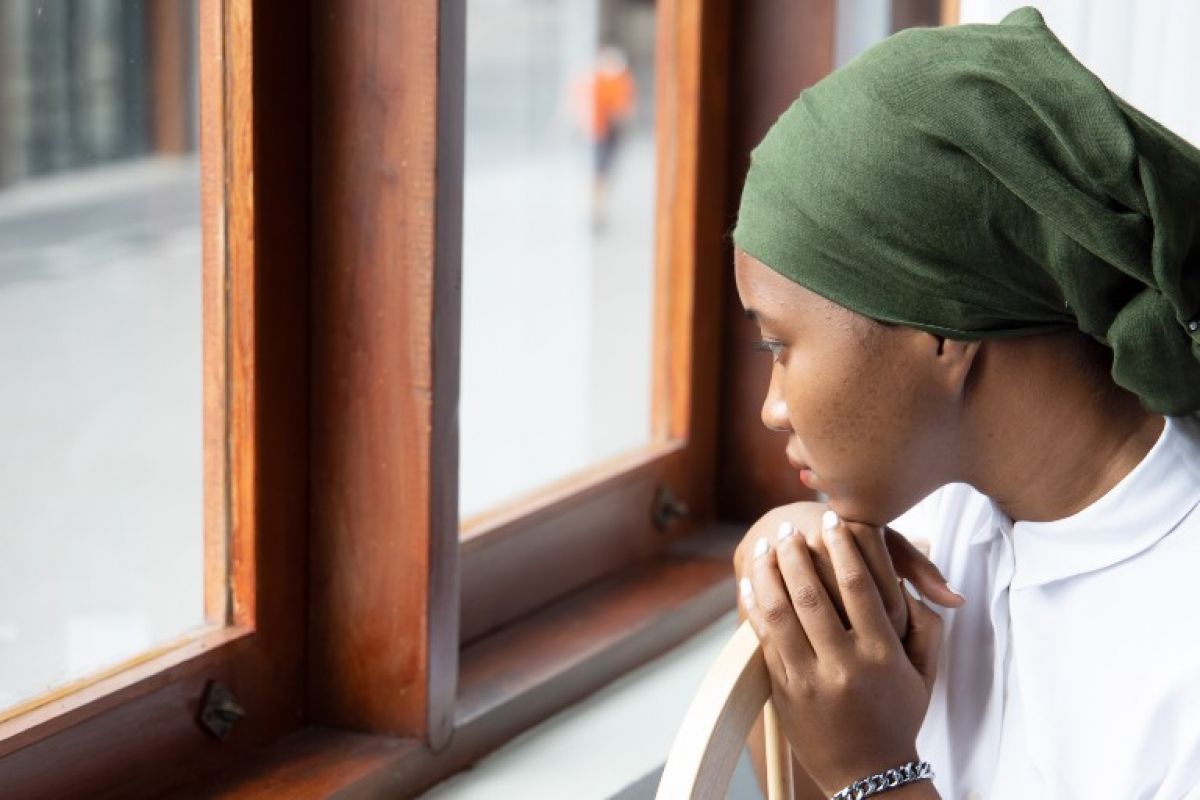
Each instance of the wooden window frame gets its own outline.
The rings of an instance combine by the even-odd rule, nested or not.
[[[456,496],[465,0],[316,0],[299,6],[279,0],[200,0],[205,302],[206,500],[208,562],[228,565],[231,592],[208,592],[206,607],[229,624],[73,688],[0,726],[0,782],[8,796],[149,795],[179,787],[239,796],[331,793],[340,790],[407,795],[470,763],[517,733],[680,641],[734,605],[728,558],[742,528],[717,522],[719,361],[729,298],[726,171],[731,0],[658,0],[656,280],[654,429],[663,442],[579,476],[477,522],[460,542]],[[227,740],[217,744],[195,723],[204,690],[211,679],[228,685],[248,712]],[[690,506],[689,516],[663,533],[650,521],[656,490],[664,485]]]
[[[730,552],[747,519],[799,494],[777,436],[760,428],[757,412],[770,363],[743,357],[753,334],[731,290],[729,228],[749,150],[792,97],[832,68],[834,1],[658,0],[656,279],[654,431],[662,443],[603,465],[470,523],[462,541],[456,512],[465,0],[200,0],[205,322],[205,499],[207,564],[206,612],[227,623],[58,692],[0,720],[0,781],[6,800],[66,796],[149,796],[167,791],[236,797],[411,795],[472,762],[535,723],[677,643],[733,606]],[[195,722],[205,688],[213,679],[228,686],[248,712],[227,740],[216,743]],[[663,485],[689,504],[690,515],[661,534],[649,521],[656,490]],[[893,0],[903,19],[927,14],[932,0]],[[943,22],[953,21],[957,0],[942,0]]]
[[[231,763],[300,725],[305,707],[305,625],[297,609],[304,609],[307,512],[307,284],[295,279],[295,264],[307,264],[307,242],[294,231],[304,230],[308,212],[306,175],[293,167],[307,160],[307,82],[289,67],[302,66],[307,43],[307,19],[276,13],[269,30],[258,23],[273,4],[257,0],[200,0],[198,37],[201,105],[201,194],[203,297],[205,606],[208,626],[101,674],[68,685],[5,713],[0,726],[0,785],[6,798],[151,795]],[[247,712],[228,741],[218,744],[197,723],[201,700],[210,680],[226,685]]]
[[[695,355],[720,353],[724,161],[701,162],[701,152],[724,153],[726,126],[727,0],[658,0],[656,21],[655,224],[651,443],[469,520],[461,528],[461,643],[468,644],[518,618],[597,579],[661,553],[674,542],[710,525],[716,516],[712,489],[716,471],[718,358]],[[662,531],[653,520],[658,491],[665,490],[687,507],[687,515]],[[444,368],[458,370],[457,358]]]
[[[656,290],[662,302],[655,320],[656,363],[654,429],[666,442],[606,464],[477,521],[461,540],[457,513],[459,350],[465,66],[465,4],[417,0],[400,10],[386,0],[358,0],[327,16],[314,43],[314,143],[313,188],[315,225],[313,248],[313,399],[310,659],[312,720],[315,724],[279,750],[282,773],[267,773],[275,787],[301,752],[310,776],[318,759],[335,772],[342,746],[355,749],[361,767],[390,792],[404,792],[462,766],[516,732],[666,648],[734,605],[728,557],[736,537],[713,521],[718,359],[692,356],[720,351],[722,260],[727,0],[660,0],[658,7]],[[664,535],[651,522],[655,491],[665,484],[692,509],[687,519]],[[571,609],[578,636],[563,636],[563,609]],[[397,220],[385,233],[364,227],[364,220]],[[384,30],[391,44],[385,51],[374,40]],[[723,155],[704,165],[698,155],[705,151]]]

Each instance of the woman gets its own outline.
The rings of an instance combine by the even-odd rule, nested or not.
[[[763,412],[764,425],[788,433],[787,456],[808,485],[828,496],[828,510],[808,503],[776,509],[754,525],[737,556],[742,609],[761,638],[782,723],[805,779],[798,796],[1152,798],[1200,797],[1200,582],[1191,578],[1200,558],[1200,152],[1111,93],[1062,46],[1031,7],[994,24],[902,31],[800,95],[754,151],[734,235],[737,291],[775,360]],[[922,571],[909,548],[881,533],[887,521],[903,533],[932,539],[931,558],[961,597]],[[894,569],[913,578],[942,613],[898,589]],[[869,789],[840,791],[882,773]]]

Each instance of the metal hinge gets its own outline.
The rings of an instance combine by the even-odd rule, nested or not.
[[[660,486],[656,493],[652,515],[655,526],[663,532],[675,522],[686,517],[690,511],[687,504],[677,499],[673,491],[668,486]]]
[[[198,720],[200,725],[210,734],[220,741],[228,737],[234,725],[245,716],[245,711],[236,700],[228,688],[215,681],[209,681],[206,686]]]

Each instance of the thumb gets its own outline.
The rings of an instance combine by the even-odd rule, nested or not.
[[[904,642],[905,651],[910,661],[924,680],[927,690],[931,691],[936,675],[942,640],[943,623],[941,617],[928,606],[916,598],[908,591],[903,591],[909,614],[909,627]]]
[[[924,597],[937,604],[949,608],[962,606],[966,599],[950,587],[938,568],[903,535],[890,528],[885,528],[885,541],[895,569],[898,575],[910,581]]]

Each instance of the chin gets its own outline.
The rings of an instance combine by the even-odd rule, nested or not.
[[[849,521],[879,527],[883,527],[892,521],[892,517],[888,516],[884,504],[870,499],[837,492],[823,497],[823,501],[842,518]]]

